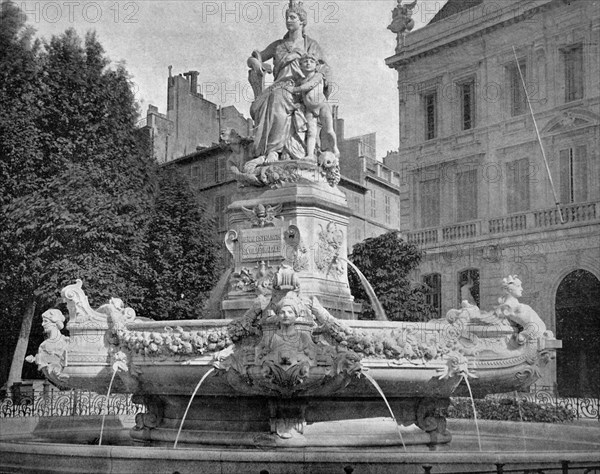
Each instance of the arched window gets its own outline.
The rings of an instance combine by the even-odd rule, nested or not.
[[[438,273],[433,273],[422,276],[422,281],[425,286],[425,302],[432,307],[438,318],[441,318],[441,275]]]
[[[467,269],[458,273],[458,304],[465,300],[474,305],[480,306],[480,297],[479,284],[480,278],[478,269]]]

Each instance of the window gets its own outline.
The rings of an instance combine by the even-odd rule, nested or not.
[[[475,269],[468,269],[459,273],[458,278],[458,304],[465,300],[474,305],[480,306],[480,302],[479,281],[480,281],[479,270]]]
[[[354,204],[354,209],[353,209],[355,213],[360,213],[360,196],[358,195],[354,195],[353,198]]]
[[[583,46],[579,44],[561,50],[561,55],[564,63],[565,85],[565,103],[583,98]]]
[[[422,281],[425,286],[425,303],[431,306],[434,312],[438,318],[441,318],[441,275],[437,273],[425,275],[422,277]]]
[[[529,210],[529,185],[530,177],[529,160],[526,158],[507,163],[506,167],[507,189],[507,213],[512,213],[521,212]]]
[[[215,168],[215,182],[219,183],[227,179],[227,170],[226,163],[227,165],[226,157],[218,157],[217,160],[217,165]]]
[[[422,181],[420,184],[421,218],[421,227],[431,227],[439,225],[440,219],[440,182],[438,178]]]
[[[461,114],[462,130],[469,130],[475,127],[475,85],[473,80],[460,84],[461,102]]]
[[[510,105],[511,115],[514,116],[522,115],[526,112],[527,104],[527,100],[523,82],[526,81],[527,73],[526,64],[524,60],[520,60],[519,64],[523,78],[522,80],[519,72],[519,68],[515,65],[508,66],[509,86],[510,94]]]
[[[213,179],[216,177],[217,171],[216,169],[217,167],[216,159],[211,157],[206,159],[204,163],[204,169],[202,175],[201,184],[211,184]]]
[[[565,203],[583,202],[587,201],[587,177],[588,173],[587,166],[587,147],[585,145],[560,151],[560,197],[561,203]]]
[[[201,173],[201,170],[200,166],[196,165],[195,165],[190,168],[190,172],[192,179],[197,179],[199,178]]]
[[[362,238],[362,233],[360,227],[357,225],[354,229],[354,238],[356,242],[361,242]]]
[[[385,195],[385,220],[386,224],[390,224],[391,222],[391,200],[390,196]]]
[[[457,221],[460,222],[477,219],[477,210],[478,204],[477,200],[478,196],[477,189],[477,169],[457,173],[456,185]]]
[[[215,196],[215,216],[217,220],[217,226],[218,230],[222,229],[222,228],[226,227],[227,221],[226,210],[228,202],[227,196],[221,195],[219,196]]]
[[[423,95],[424,102],[425,124],[425,139],[428,140],[436,138],[437,134],[437,94],[434,92]]]
[[[377,216],[377,207],[376,192],[375,190],[371,190],[371,206],[370,213],[372,218],[376,218]]]

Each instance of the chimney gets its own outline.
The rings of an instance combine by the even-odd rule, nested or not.
[[[331,110],[332,108],[332,119],[334,131],[335,132],[338,143],[344,140],[344,120],[339,118],[339,105],[332,105]]]
[[[344,121],[344,119],[337,118],[334,123],[335,123],[335,129],[338,142],[342,142],[345,138]]]
[[[188,75],[190,79],[190,91],[193,95],[198,93],[198,80],[199,72],[197,71],[190,71],[185,74],[186,78]]]

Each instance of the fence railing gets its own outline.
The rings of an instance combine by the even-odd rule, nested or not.
[[[131,402],[131,395],[119,394],[113,394],[107,399],[106,395],[97,394],[93,392],[77,390],[62,391],[53,389],[32,391],[18,396],[8,396],[0,401],[0,418],[19,417],[72,416],[111,415],[134,415],[144,410],[144,405]]]
[[[530,392],[509,393],[488,395],[489,398],[506,399],[513,399],[531,402],[544,406],[551,410],[554,408],[567,410],[571,412],[575,420],[595,420],[600,422],[600,394],[593,396],[567,397],[560,396],[557,392],[556,387],[539,385],[532,388]]]
[[[498,463],[493,465],[493,469],[478,470],[476,474],[506,474],[510,473],[527,474],[544,474],[548,473],[575,474],[600,474],[600,464],[596,463],[573,463],[567,460],[562,460],[554,466],[548,466],[549,462],[538,466],[531,465],[526,468],[511,468],[510,465]],[[433,470],[434,466],[422,465],[423,474],[474,474],[474,471],[455,471]]]

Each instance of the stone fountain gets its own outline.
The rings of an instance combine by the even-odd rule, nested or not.
[[[348,219],[351,212],[339,188],[339,155],[335,141],[327,131],[331,112],[316,92],[327,90],[328,67],[318,43],[299,32],[307,14],[297,5],[290,1],[286,37],[251,55],[248,64],[256,99],[250,111],[257,126],[252,159],[245,163],[230,163],[241,188],[228,210],[229,226],[225,239],[234,266],[221,307],[222,319],[155,321],[139,317],[117,297],[97,309],[91,308],[80,281],[61,290],[68,309],[68,338],[60,333],[65,317],[56,309],[43,314],[48,338],[31,359],[54,385],[105,393],[116,371],[112,392],[130,393],[147,408],[138,416],[128,434],[141,451],[93,453],[100,466],[110,456],[113,471],[128,472],[128,455],[135,464],[165,462],[171,470],[180,465],[211,468],[226,461],[240,466],[256,455],[257,463],[285,455],[286,473],[310,464],[306,456],[332,455],[318,450],[336,448],[347,461],[349,449],[395,447],[393,453],[419,446],[442,446],[452,440],[443,413],[460,384],[467,380],[476,394],[522,390],[535,381],[560,344],[532,308],[517,301],[521,293],[520,282],[514,275],[502,281],[504,295],[490,312],[466,303],[440,320],[423,323],[357,320],[360,310],[349,291],[346,266]],[[165,448],[179,442],[181,446],[202,447],[202,460],[195,451]],[[265,89],[263,75],[273,70],[275,83]],[[314,136],[317,117],[323,125],[323,141]],[[388,458],[391,452],[382,450],[379,461]],[[313,460],[324,471],[325,461]],[[273,58],[274,68],[265,62]]]

